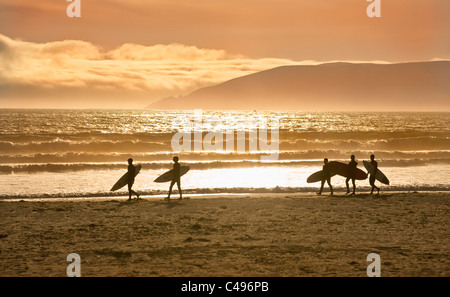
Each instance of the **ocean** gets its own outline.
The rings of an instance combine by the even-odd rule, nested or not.
[[[49,110],[1,109],[0,117],[0,199],[127,196],[127,188],[112,192],[108,190],[127,171],[127,158],[133,158],[135,164],[142,164],[142,170],[132,187],[144,197],[166,194],[169,184],[152,182],[159,175],[172,168],[172,157],[177,154],[182,165],[189,165],[192,169],[181,179],[183,191],[188,194],[274,192],[316,192],[321,183],[309,184],[305,182],[309,175],[321,169],[324,157],[334,161],[349,162],[352,154],[356,156],[359,168],[365,171],[362,161],[375,154],[379,167],[391,181],[390,185],[381,185],[382,191],[450,191],[450,113],[348,112],[242,111],[201,111],[201,119],[195,111],[107,110]],[[174,137],[180,132],[193,137],[185,138],[191,142],[185,151],[174,151],[181,143],[174,144]],[[345,178],[337,176],[331,180],[338,192],[345,189]],[[357,193],[370,191],[368,180],[357,182]],[[226,135],[234,136],[232,146],[226,146]],[[258,136],[254,145],[252,135]]]

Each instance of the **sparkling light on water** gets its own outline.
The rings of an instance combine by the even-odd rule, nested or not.
[[[262,188],[275,188],[316,189],[320,183],[307,184],[306,180],[309,175],[321,169],[323,158],[348,162],[351,154],[356,154],[361,169],[363,160],[367,160],[370,154],[375,153],[380,163],[380,168],[391,180],[391,188],[413,189],[423,187],[446,189],[450,188],[450,113],[325,113],[250,111],[202,111],[206,123],[199,128],[205,133],[239,129],[239,122],[254,124],[255,129],[268,119],[279,118],[279,159],[261,164],[259,154],[268,152],[229,153],[222,151],[181,152],[180,162],[191,166],[191,171],[182,178],[183,188],[191,190],[199,189]],[[172,166],[171,159],[174,154],[171,147],[171,139],[177,129],[173,122],[181,119],[192,126],[194,111],[66,110],[0,110],[0,196],[45,195],[109,195],[109,189],[126,170],[126,161],[130,156],[143,165],[143,170],[136,179],[135,188],[144,192],[166,191],[169,185],[152,183],[154,179]],[[336,176],[332,182],[337,188],[345,187],[345,178]],[[358,187],[368,187],[368,181],[357,181]],[[125,188],[118,193],[127,193]]]

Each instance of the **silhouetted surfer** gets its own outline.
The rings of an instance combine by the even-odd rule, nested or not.
[[[174,163],[173,168],[173,175],[169,190],[168,197],[165,199],[170,199],[171,193],[172,193],[172,189],[175,183],[177,183],[177,185],[180,197],[179,199],[182,199],[182,193],[180,179],[180,172],[181,166],[178,162],[179,158],[176,156],[174,157],[173,158]]]
[[[328,166],[328,161],[329,161],[326,157],[324,160],[324,165],[322,170],[323,172],[322,178],[320,191],[316,193],[319,195],[321,195],[322,194],[325,182],[325,180],[328,184],[330,188],[331,195],[333,195],[333,189],[331,183],[331,173]]]
[[[136,172],[135,166],[132,164],[134,159],[130,158],[128,160],[128,181],[129,199],[127,200],[131,200],[132,194],[136,195],[138,200],[140,197],[140,195],[133,190],[132,189],[135,179],[135,170]]]
[[[355,157],[353,154],[351,157],[351,160],[348,165],[349,167],[349,174],[346,180],[347,194],[350,194],[349,181],[352,180],[353,188],[353,193],[351,194],[355,195],[356,189],[355,178],[356,180],[356,171],[358,163],[355,161]]]
[[[380,190],[381,189],[376,186],[375,187],[375,182],[376,178],[375,177],[378,170],[378,164],[375,160],[375,156],[373,155],[370,156],[371,162],[370,162],[374,167],[373,174],[371,174],[369,180],[370,184],[372,187],[370,195],[371,194],[372,196],[374,189],[377,189],[377,194],[379,194]]]

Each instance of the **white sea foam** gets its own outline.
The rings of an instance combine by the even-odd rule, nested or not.
[[[229,152],[216,152],[208,151],[179,153],[180,160],[191,167],[191,172],[183,178],[183,186],[190,191],[204,192],[208,189],[220,189],[232,192],[238,189],[256,190],[283,187],[287,189],[304,191],[314,189],[315,185],[306,184],[307,175],[321,169],[323,157],[346,162],[351,154],[355,154],[360,165],[374,152],[381,168],[392,181],[392,189],[422,188],[431,189],[448,189],[450,184],[450,113],[321,113],[242,111],[203,111],[208,116],[229,119],[245,117],[257,121],[263,117],[276,116],[280,120],[279,159],[260,163],[261,151]],[[143,171],[137,179],[135,187],[148,194],[164,191],[167,185],[152,183],[155,177],[171,167],[172,152],[170,140],[176,131],[172,125],[174,118],[188,116],[192,111],[181,112],[98,110],[18,110],[6,109],[0,111],[0,197],[54,195],[94,196],[109,195],[108,188],[126,171],[126,161],[130,156],[143,165]],[[204,126],[202,133],[206,134],[213,127]],[[334,181],[338,187],[344,185],[337,177]],[[367,186],[363,180],[361,187]]]

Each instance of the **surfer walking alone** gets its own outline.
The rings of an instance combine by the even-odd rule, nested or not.
[[[333,195],[333,188],[331,184],[331,172],[328,165],[329,160],[326,157],[324,160],[324,165],[322,171],[323,173],[321,183],[321,187],[318,193],[316,194],[320,195],[322,194],[325,182],[327,182],[330,188],[331,195]]]
[[[178,190],[180,195],[179,199],[182,199],[182,192],[181,188],[180,175],[181,165],[178,163],[179,159],[177,156],[174,156],[173,159],[174,163],[173,168],[173,172],[172,179],[169,190],[168,197],[165,199],[169,200],[172,192],[172,189],[175,183],[177,183]]]
[[[356,171],[358,163],[355,161],[355,157],[353,154],[351,157],[351,160],[348,165],[349,167],[348,173],[349,173],[347,178],[346,180],[347,194],[351,194],[350,193],[349,181],[352,180],[353,190],[352,195],[356,195],[356,182],[355,184],[356,176]]]
[[[369,181],[371,188],[372,186],[371,193],[370,192],[371,196],[376,188],[377,191],[377,194],[379,194],[380,190],[375,184],[376,176],[378,169],[378,164],[376,160],[375,162],[375,157],[376,156],[372,155],[370,157],[370,164],[372,164],[374,168],[373,172],[370,175]]]
[[[128,160],[128,183],[129,199],[127,200],[131,200],[132,194],[136,195],[138,200],[140,197],[140,195],[133,190],[132,191],[132,187],[133,185],[135,180],[136,170],[135,166],[133,164],[133,160],[134,159],[130,158]]]

